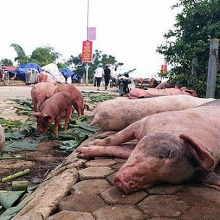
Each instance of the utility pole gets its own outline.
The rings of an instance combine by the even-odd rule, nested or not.
[[[219,40],[217,38],[213,38],[210,43],[210,48],[209,63],[208,68],[207,85],[206,94],[206,98],[214,98],[215,94],[216,82],[217,68],[218,60],[218,56]]]
[[[89,23],[89,0],[87,2],[87,29],[86,34],[87,32],[87,37],[86,38],[88,42],[89,39],[89,29],[88,31]],[[87,61],[86,64],[86,68],[85,66],[86,70],[86,85],[88,85],[88,72],[89,66]]]

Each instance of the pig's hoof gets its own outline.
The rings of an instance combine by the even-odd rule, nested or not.
[[[87,147],[82,147],[76,150],[77,154],[77,157],[80,158],[87,159],[92,157],[89,152],[89,148]]]

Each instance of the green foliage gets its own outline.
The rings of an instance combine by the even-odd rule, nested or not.
[[[178,13],[176,17],[176,22],[174,25],[174,30],[170,30],[163,35],[166,40],[165,45],[161,45],[157,47],[157,52],[164,55],[165,59],[172,65],[172,69],[169,74],[174,77],[178,75],[184,75],[184,78],[191,81],[191,85],[194,89],[198,89],[197,91],[201,96],[205,96],[205,90],[206,84],[208,63],[209,57],[209,52],[210,40],[214,38],[220,38],[220,0],[180,0],[179,3],[173,6],[172,9],[178,8],[182,9],[181,13]],[[192,65],[196,71],[196,74],[192,75],[191,73],[192,69]],[[198,59],[197,64],[192,64],[194,57]]]
[[[11,43],[11,48],[12,46],[17,54],[17,57],[15,57],[14,61],[16,61],[20,64],[22,64],[30,62],[30,58],[27,56],[26,55],[23,49],[20,45],[13,43],[12,45]]]
[[[55,62],[60,56],[60,54],[54,50],[55,49],[49,46],[45,46],[47,47],[39,47],[35,49],[32,53],[30,58],[31,60],[31,62],[38,64],[40,66],[44,66],[51,63]]]
[[[7,66],[12,66],[13,64],[14,63],[10,60],[6,58],[2,59],[1,58],[0,62],[2,65]]]

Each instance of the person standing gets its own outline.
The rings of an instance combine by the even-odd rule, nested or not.
[[[98,86],[97,87],[98,92],[99,90],[102,78],[104,74],[103,67],[102,69],[103,64],[101,63],[99,63],[97,69],[95,71],[94,78],[95,76],[95,81],[94,85]]]
[[[105,65],[104,74],[105,88],[106,91],[109,84],[109,82],[111,78],[111,70],[109,69],[109,65],[107,64]]]

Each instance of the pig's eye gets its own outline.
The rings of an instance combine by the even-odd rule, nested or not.
[[[171,155],[171,149],[167,148],[167,146],[161,146],[158,148],[159,152],[158,150],[159,156],[158,154],[159,158],[169,158]]]

